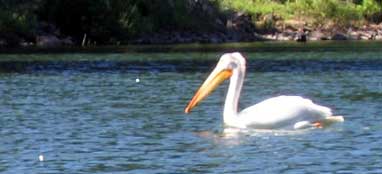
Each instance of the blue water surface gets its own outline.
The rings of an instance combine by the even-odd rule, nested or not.
[[[345,122],[323,129],[295,131],[285,130],[253,130],[242,132],[235,132],[223,126],[221,115],[227,84],[226,82],[188,115],[182,112],[195,91],[206,77],[221,53],[174,53],[68,54],[2,55],[3,58],[16,61],[7,61],[0,74],[0,172],[5,173],[160,173],[382,173],[381,163],[382,151],[382,52],[374,51],[358,53],[353,51],[341,52],[274,52],[260,53],[248,52],[244,53],[248,58],[248,70],[239,107],[244,108],[267,98],[280,95],[300,95],[311,99],[315,102],[332,108],[335,114],[344,116]],[[44,61],[30,62],[24,60],[31,57],[38,60],[40,56]],[[43,160],[39,161],[39,156],[44,156]]]

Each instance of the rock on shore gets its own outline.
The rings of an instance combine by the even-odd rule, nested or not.
[[[213,43],[236,42],[269,41],[295,41],[302,42],[309,41],[332,40],[382,40],[382,24],[378,25],[368,25],[361,28],[351,28],[339,30],[335,29],[331,30],[327,29],[314,29],[314,30],[306,28],[278,30],[267,33],[258,33],[254,27],[247,27],[252,29],[250,30],[232,30],[224,32],[217,32],[201,33],[189,31],[173,32],[162,32],[143,35],[136,39],[130,42],[134,44],[165,44],[188,43]]]

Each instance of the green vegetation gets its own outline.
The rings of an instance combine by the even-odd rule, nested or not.
[[[267,0],[221,0],[220,3],[223,8],[232,9],[239,11],[243,11],[254,16],[254,21],[260,21],[267,15],[272,14],[276,19],[287,20],[303,21],[308,25],[313,27],[322,26],[320,27],[336,25],[339,27],[357,26],[364,23],[370,22],[374,22],[378,23],[382,21],[382,0],[275,0],[271,1]]]
[[[70,37],[75,44],[80,44],[86,34],[89,43],[110,44],[126,43],[130,40],[146,34],[180,31],[195,32],[225,32],[224,24],[234,12],[243,12],[251,16],[251,20],[258,29],[272,29],[292,21],[297,22],[303,22],[306,27],[341,27],[358,26],[369,23],[378,23],[382,21],[382,0],[77,0],[73,1],[67,0],[0,0],[0,46],[15,46],[22,42],[36,42],[36,37],[41,35],[52,34],[60,38]]]
[[[2,38],[6,40],[10,46],[17,45],[20,38],[24,38],[27,40],[31,40],[34,34],[33,31],[37,26],[37,19],[34,13],[35,8],[36,10],[35,4],[38,2],[34,0],[13,0],[11,1],[0,1],[0,43]]]
[[[42,5],[38,14],[39,18],[44,21],[55,24],[59,28],[65,33],[80,39],[86,33],[92,39],[104,43],[110,43],[127,40],[131,37],[144,33],[149,33],[162,30],[170,31],[174,30],[187,29],[203,30],[205,25],[208,29],[208,19],[213,17],[204,14],[196,15],[192,15],[193,7],[183,0],[162,0],[158,1],[152,0],[80,0],[76,1],[62,0],[46,0]]]
[[[205,31],[214,30],[213,20],[217,19],[215,9],[204,13],[203,6],[196,1],[190,0],[83,0],[78,0],[74,1],[66,0],[0,0],[0,47],[2,39],[6,42],[15,44],[21,40],[28,41],[33,41],[32,36],[54,32],[59,32],[59,36],[70,36],[77,43],[81,43],[85,33],[90,42],[101,44],[111,44],[122,43],[141,34],[162,31],[168,32],[182,30],[186,30]],[[207,2],[209,6],[214,7],[213,2]],[[53,25],[57,29],[52,29]],[[57,30],[55,31],[46,31],[48,30]]]

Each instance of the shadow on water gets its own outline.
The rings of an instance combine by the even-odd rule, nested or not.
[[[29,73],[47,71],[68,71],[91,72],[105,71],[112,72],[146,72],[207,72],[216,64],[216,60],[195,60],[191,61],[185,60],[170,60],[132,61],[110,61],[106,60],[86,61],[53,61],[0,61],[0,72],[6,73],[8,72]],[[370,70],[377,71],[382,70],[382,59],[378,60],[274,60],[258,59],[256,60],[251,60],[246,67],[252,72],[311,72],[334,71],[366,71]]]
[[[209,44],[162,45],[150,45],[111,47],[77,48],[58,48],[54,49],[34,48],[27,48],[15,50],[0,50],[0,72],[13,72],[26,73],[46,71],[70,71],[91,72],[106,71],[127,72],[131,71],[168,72],[203,72],[208,71],[215,65],[218,58],[222,53],[227,52],[239,51],[244,53],[249,60],[247,64],[248,69],[252,72],[300,72],[333,71],[351,71],[382,70],[381,47],[382,42],[352,42],[312,42],[305,44],[293,42],[267,42],[245,43]],[[317,57],[309,57],[313,55]]]
[[[113,46],[80,47],[65,47],[49,48],[37,47],[11,48],[0,48],[0,54],[19,54],[40,53],[44,54],[48,53],[95,53],[99,54],[120,53],[157,53],[180,52],[230,52],[234,51],[247,52],[290,52],[301,51],[305,52],[316,51],[356,51],[360,52],[369,51],[380,51],[381,49],[382,42],[378,41],[322,41],[303,43],[288,41],[283,42],[277,41],[275,42],[270,41],[266,42],[249,42],[213,44],[198,43],[186,44],[149,45],[135,45]]]

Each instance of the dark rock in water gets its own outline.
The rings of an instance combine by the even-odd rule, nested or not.
[[[303,30],[305,29],[299,29],[296,36],[296,41],[299,42],[306,42],[307,40],[307,35],[305,31]]]
[[[300,34],[302,35],[297,35],[296,41],[299,42],[306,42],[307,41],[307,37],[306,34]]]
[[[345,34],[339,33],[334,34],[331,38],[333,40],[348,40],[348,38]]]

